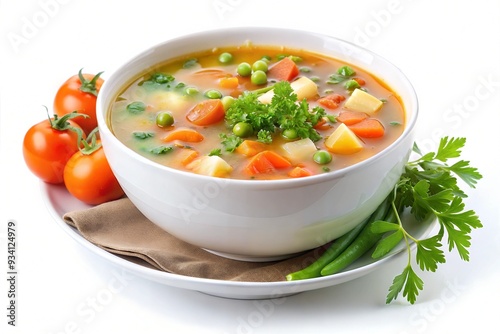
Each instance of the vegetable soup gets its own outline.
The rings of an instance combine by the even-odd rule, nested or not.
[[[163,63],[150,69],[124,88],[111,106],[109,122],[114,135],[132,150],[160,164],[185,171],[205,175],[238,179],[285,179],[316,175],[344,168],[373,156],[394,142],[404,131],[405,114],[399,96],[379,78],[362,69],[342,61],[306,51],[281,47],[258,46],[248,43],[234,48],[216,48]]]

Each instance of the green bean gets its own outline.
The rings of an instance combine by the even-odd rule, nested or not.
[[[394,210],[390,209],[386,214],[375,215],[363,229],[354,241],[336,258],[321,270],[321,275],[324,276],[331,275],[339,272],[351,264],[363,255],[375,245],[382,238],[383,234],[379,233],[374,233],[372,230],[373,223],[379,220],[382,220],[394,223],[396,218]],[[388,209],[390,204],[388,200],[383,201]]]
[[[307,279],[321,276],[322,269],[334,260],[347,249],[360,234],[363,229],[371,222],[379,219],[385,215],[389,206],[389,202],[387,198],[373,213],[354,228],[334,241],[332,243],[329,247],[317,260],[307,267],[299,271],[287,275],[286,278],[288,281],[295,280]]]

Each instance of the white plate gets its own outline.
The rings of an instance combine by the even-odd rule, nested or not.
[[[369,256],[362,257],[342,272],[329,276],[296,281],[262,282],[241,282],[199,278],[173,274],[143,266],[108,252],[94,245],[81,236],[78,231],[65,223],[62,217],[66,212],[90,207],[71,196],[63,186],[50,185],[42,182],[41,188],[43,199],[49,211],[59,226],[81,245],[90,250],[95,254],[132,273],[150,280],[174,287],[193,290],[220,297],[240,299],[260,299],[281,297],[303,292],[332,286],[359,278],[381,267],[385,264],[394,259],[396,254],[400,253],[403,249],[403,244],[387,256],[376,261]],[[416,224],[411,221],[405,223],[405,227],[415,238],[422,238],[429,234],[435,225],[435,221],[422,224]]]

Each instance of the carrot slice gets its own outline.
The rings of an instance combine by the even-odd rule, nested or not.
[[[290,161],[285,158],[277,153],[276,152],[267,150],[267,151],[260,152],[265,155],[265,156],[272,164],[275,168],[286,168],[291,166],[291,165]]]
[[[306,168],[297,166],[288,173],[288,176],[294,178],[296,178],[310,176],[312,175],[312,172],[307,169]]]
[[[236,152],[244,155],[250,157],[255,155],[260,152],[266,150],[266,145],[263,143],[257,141],[251,140],[245,140],[236,148]]]
[[[183,148],[178,154],[178,155],[180,158],[180,163],[184,166],[186,166],[199,156],[199,155],[198,151],[191,149]]]
[[[211,99],[202,101],[196,105],[187,113],[186,118],[194,124],[202,126],[208,125],[216,123],[220,121],[224,118],[225,114],[224,108],[222,103],[220,99]]]
[[[269,173],[273,172],[275,168],[274,167],[270,161],[261,152],[253,157],[252,158],[249,163],[245,168],[245,170],[248,174],[253,175],[263,173]]]
[[[228,89],[234,89],[238,87],[239,83],[238,78],[236,77],[226,77],[219,79],[219,85],[221,88]]]
[[[365,85],[365,83],[366,83],[364,79],[360,78],[353,78],[353,80],[354,80],[361,86]]]
[[[369,115],[363,112],[355,111],[342,111],[337,118],[337,121],[344,123],[347,125],[352,125],[360,122],[369,117]]]
[[[330,128],[331,128],[331,126],[328,122],[327,118],[326,117],[322,117],[322,118],[318,120],[318,121],[315,126],[314,124],[314,129],[319,130],[326,130]]]
[[[318,100],[317,102],[323,106],[330,109],[334,109],[338,107],[340,103],[341,102],[345,100],[345,96],[338,94],[334,93],[325,96],[319,99]]]
[[[168,133],[163,139],[163,140],[167,142],[178,140],[186,142],[199,142],[203,140],[204,136],[196,130],[188,128],[178,128]]]
[[[297,66],[293,60],[287,57],[285,57],[274,65],[268,70],[268,77],[273,78],[279,81],[290,81],[294,78],[299,74],[299,70]]]
[[[383,126],[378,120],[371,118],[367,118],[358,123],[348,126],[357,136],[367,138],[373,138],[382,137],[386,131]]]
[[[263,173],[272,173],[276,169],[291,167],[291,163],[286,159],[280,155],[272,151],[262,151],[251,158],[250,163],[245,167],[246,172],[252,175]]]

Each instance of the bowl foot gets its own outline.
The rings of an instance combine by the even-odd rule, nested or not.
[[[282,260],[296,256],[301,254],[305,252],[301,252],[276,256],[251,256],[235,254],[228,253],[215,251],[204,248],[202,248],[206,251],[218,256],[234,260],[249,262],[269,262]]]

